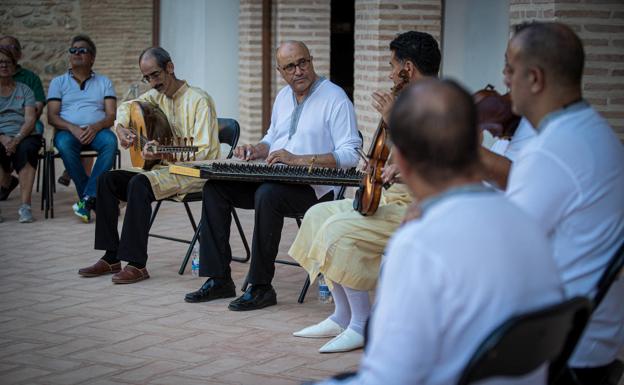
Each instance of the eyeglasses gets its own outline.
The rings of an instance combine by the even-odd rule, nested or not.
[[[142,82],[145,83],[149,83],[153,78],[154,80],[159,78],[162,72],[162,70],[158,70],[151,73],[152,74],[144,75],[142,78]]]
[[[9,66],[13,65],[13,62],[9,60],[0,60],[0,66],[5,66],[9,67]]]
[[[67,51],[71,54],[84,54],[91,53],[91,51],[89,48],[83,47],[72,47]]]
[[[312,57],[309,58],[303,58],[299,60],[295,63],[290,63],[284,66],[280,67],[278,66],[281,70],[288,74],[293,74],[298,66],[301,70],[305,70],[309,67],[309,63],[312,61]]]

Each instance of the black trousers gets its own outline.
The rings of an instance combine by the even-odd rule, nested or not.
[[[96,212],[95,249],[116,252],[119,260],[144,264],[147,260],[147,249],[150,217],[152,212],[151,204],[155,199],[151,185],[147,177],[141,174],[123,170],[113,170],[100,175],[97,181]],[[120,239],[118,232],[119,201],[127,202],[122,231]]]
[[[229,278],[231,273],[230,264],[232,255],[229,242],[232,207],[255,210],[254,229],[252,243],[250,271],[248,276],[250,284],[270,284],[275,272],[274,262],[277,255],[285,216],[292,216],[305,213],[307,209],[316,203],[333,199],[333,191],[318,199],[310,186],[302,185],[271,183],[257,183],[214,181],[208,181],[203,187],[202,224],[200,235],[200,277]]]

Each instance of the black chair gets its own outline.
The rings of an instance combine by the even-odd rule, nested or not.
[[[499,376],[512,377],[529,374],[544,363],[549,363],[550,378],[556,378],[563,369],[590,316],[591,304],[587,298],[576,297],[559,304],[521,315],[512,317],[492,332],[488,336],[477,349],[464,369],[457,385],[465,385],[488,378]]]
[[[43,178],[41,210],[44,210],[44,218],[54,218],[54,193],[56,192],[55,159],[60,159],[61,157],[57,150],[52,146],[45,154],[43,158],[43,164],[44,173]],[[96,158],[98,155],[96,151],[90,150],[80,151],[80,158]],[[113,162],[113,169],[121,168],[121,153],[118,147],[115,154],[116,162]],[[38,178],[37,186],[39,186],[39,176]],[[39,163],[42,162],[40,158]]]
[[[168,198],[157,201],[155,208],[150,219],[149,228],[151,228],[154,222],[163,201],[183,203],[188,217],[193,229],[194,234],[191,240],[150,233],[149,236],[189,244],[187,251],[178,272],[182,276],[192,253],[193,248],[199,237],[199,233],[202,225],[196,223],[189,205],[190,202],[198,202],[202,201],[202,192],[198,192],[185,195],[182,199]],[[218,118],[219,132],[219,143],[230,145],[230,149],[226,158],[232,158],[233,151],[237,144],[240,134],[240,127],[238,123],[235,119],[225,118]],[[232,210],[232,215],[242,239],[246,253],[246,257],[233,257],[233,260],[244,263],[250,259],[250,249],[244,234],[242,226],[235,210]]]

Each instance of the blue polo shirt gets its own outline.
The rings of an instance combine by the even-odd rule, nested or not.
[[[105,118],[104,100],[108,98],[117,99],[112,82],[105,76],[92,72],[90,77],[81,83],[73,77],[71,68],[64,74],[54,78],[50,83],[48,91],[48,101],[56,100],[61,102],[60,117],[65,120],[73,124],[80,126],[86,126],[97,122]]]

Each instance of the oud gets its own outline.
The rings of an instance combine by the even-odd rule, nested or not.
[[[198,147],[193,145],[193,138],[181,138],[175,137],[167,118],[165,114],[156,106],[145,102],[133,101],[130,106],[130,120],[128,129],[136,135],[136,139],[133,144],[129,149],[130,157],[132,166],[142,168],[147,171],[152,169],[156,165],[161,163],[161,159],[153,160],[147,160],[143,158],[142,152],[146,144],[150,141],[155,140],[162,143],[147,146],[148,151],[158,154],[168,154],[167,159],[174,161],[190,161],[192,156],[192,160],[195,160],[195,154],[198,150]]]

